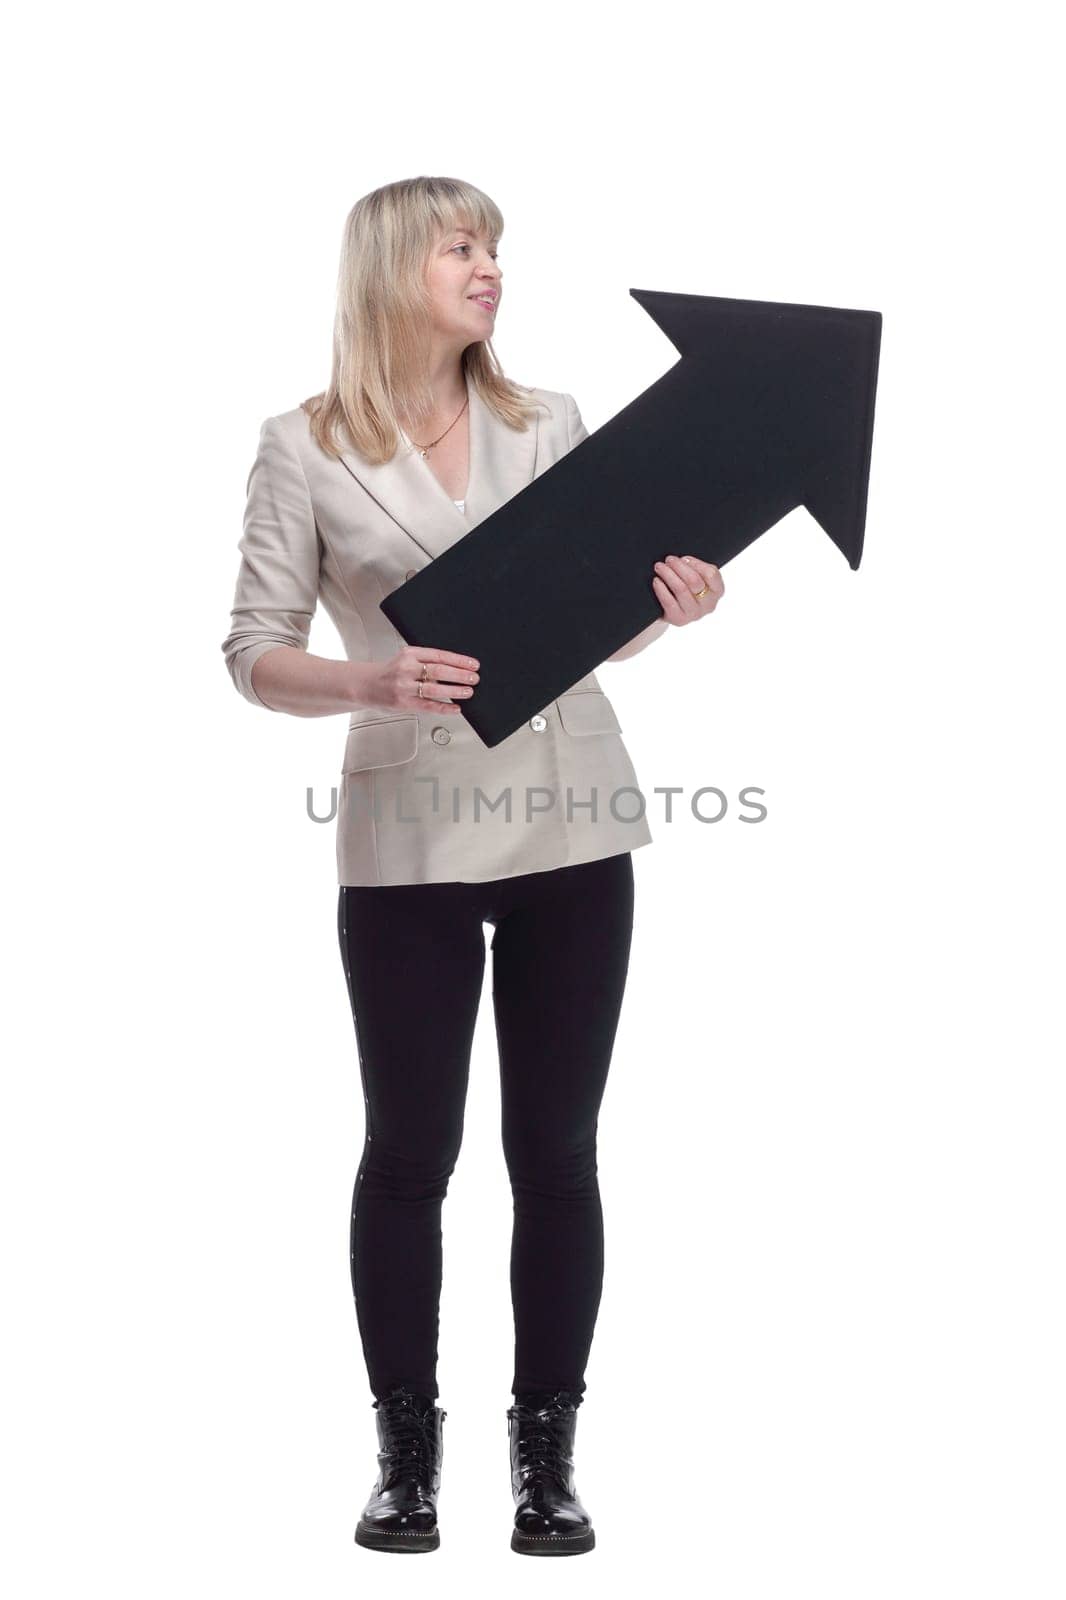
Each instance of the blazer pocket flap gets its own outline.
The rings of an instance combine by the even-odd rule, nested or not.
[[[399,717],[364,723],[348,730],[342,769],[343,774],[405,762],[412,759],[417,753],[419,738],[419,723],[416,715],[405,715]]]
[[[583,735],[601,733],[621,733],[621,728],[613,708],[606,694],[601,690],[586,690],[564,694],[556,702],[563,728],[568,734]]]

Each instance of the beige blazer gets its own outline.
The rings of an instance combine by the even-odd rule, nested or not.
[[[478,882],[598,859],[652,842],[645,806],[612,704],[591,672],[497,745],[488,749],[464,717],[366,708],[351,713],[341,763],[336,839],[339,883],[366,886],[452,881]],[[468,384],[470,456],[464,515],[418,452],[402,444],[390,462],[374,466],[352,449],[336,461],[319,448],[300,407],[268,418],[262,424],[258,452],[250,472],[230,632],[222,643],[227,667],[240,694],[261,707],[250,673],[258,656],[281,645],[305,649],[319,599],[341,635],[348,660],[384,662],[405,644],[380,609],[380,601],[588,436],[572,396],[543,389],[531,391],[540,408],[526,432],[505,425]]]

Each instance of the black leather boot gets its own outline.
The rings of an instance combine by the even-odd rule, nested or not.
[[[577,1409],[582,1397],[561,1390],[549,1394],[518,1396],[508,1411],[512,1488],[516,1508],[511,1550],[533,1555],[566,1555],[586,1552],[596,1545],[591,1520],[575,1491],[573,1451]]]
[[[442,1427],[446,1413],[430,1398],[397,1386],[387,1396],[374,1402],[377,1415],[379,1477],[355,1530],[355,1542],[368,1548],[398,1552],[420,1552],[438,1549],[440,1542],[436,1507],[443,1450]]]

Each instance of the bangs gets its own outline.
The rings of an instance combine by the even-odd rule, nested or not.
[[[503,229],[503,220],[498,211],[476,195],[465,197],[443,198],[435,208],[438,223],[443,233],[459,231],[472,233],[499,242]]]

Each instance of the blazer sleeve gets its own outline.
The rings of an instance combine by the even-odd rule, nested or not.
[[[568,449],[572,449],[589,436],[588,431],[584,424],[574,398],[568,394],[564,394],[568,440]]]
[[[276,417],[269,417],[261,425],[258,451],[246,483],[247,501],[239,547],[241,554],[231,616],[231,629],[221,646],[231,678],[239,692],[254,705],[275,710],[257,695],[251,681],[252,666],[261,655],[281,645],[306,650],[319,590],[320,547],[310,494],[298,453]]]

